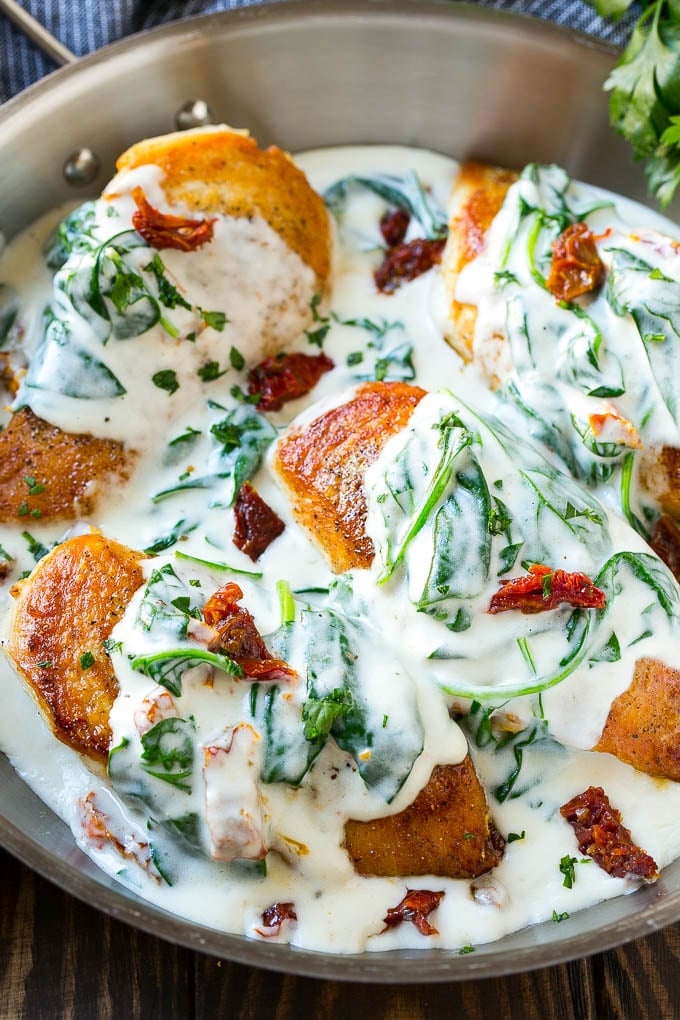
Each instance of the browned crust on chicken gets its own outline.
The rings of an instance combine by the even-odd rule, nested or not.
[[[368,821],[349,820],[345,827],[345,847],[358,874],[385,877],[401,877],[430,874],[458,879],[470,879],[489,871],[499,863],[503,856],[504,841],[491,819],[485,795],[471,758],[468,754],[459,765],[436,765],[427,783],[410,806],[398,814]]]
[[[128,477],[132,454],[119,442],[86,435],[66,433],[36,416],[27,406],[17,411],[0,435],[0,521],[32,522],[36,519],[47,520],[84,516],[92,512],[99,496],[105,488]]]
[[[322,291],[330,270],[330,230],[328,214],[322,199],[310,186],[303,172],[295,166],[288,154],[274,145],[262,151],[246,132],[221,127],[216,129],[179,132],[145,140],[134,145],[118,158],[117,167],[120,172],[148,164],[158,165],[163,172],[162,188],[170,204],[187,207],[192,213],[217,213],[238,217],[262,216],[287,244],[316,274],[318,288]]]
[[[662,449],[650,448],[644,450],[640,458],[640,479],[642,487],[657,499],[663,511],[676,520],[680,520],[680,449],[663,445]]]
[[[450,209],[449,235],[442,262],[442,273],[450,305],[450,320],[453,328],[447,339],[457,352],[467,361],[472,360],[474,335],[477,312],[475,306],[458,302],[455,298],[456,285],[461,270],[483,250],[488,229],[502,205],[509,187],[519,178],[515,171],[471,161],[463,163],[453,185]]]
[[[144,581],[140,560],[144,556],[99,534],[92,533],[70,539],[59,545],[39,563],[29,578],[15,586],[13,593],[17,599],[8,646],[9,655],[28,684],[58,738],[70,747],[95,760],[105,760],[110,742],[109,712],[118,693],[118,684],[110,659],[102,645],[124,613],[132,596]],[[94,661],[88,666],[90,655]]]
[[[680,782],[680,670],[675,669],[656,659],[642,658],[636,664],[633,680],[628,688],[614,700],[600,738],[593,750],[611,754],[642,772]]]
[[[680,529],[668,515],[662,515],[656,522],[650,541],[650,546],[663,562],[667,565],[678,581],[680,581]]]
[[[336,572],[369,567],[374,555],[373,545],[365,530],[367,507],[362,483],[367,468],[376,460],[389,438],[402,429],[425,391],[404,383],[371,382],[361,386],[353,399],[323,414],[307,426],[293,429],[280,440],[275,453],[274,466],[290,497],[295,517],[325,553]]]

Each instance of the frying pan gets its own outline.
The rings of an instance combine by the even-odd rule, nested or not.
[[[0,108],[0,230],[8,239],[49,208],[75,197],[74,184],[86,184],[79,196],[98,193],[112,173],[115,157],[137,139],[175,129],[178,111],[202,111],[198,99],[211,108],[215,121],[248,127],[261,145],[275,142],[293,152],[320,146],[355,143],[401,143],[518,167],[531,160],[560,162],[576,177],[644,200],[644,182],[625,145],[610,132],[601,86],[615,60],[615,50],[577,33],[518,16],[441,0],[329,0],[293,0],[179,22],[120,42],[56,72]],[[580,912],[558,925],[548,922],[478,948],[473,956],[435,950],[372,953],[343,957],[251,941],[185,921],[143,901],[105,875],[77,847],[69,830],[29,789],[0,754],[0,844],[66,890],[122,920],[176,943],[248,964],[314,977],[391,983],[456,980],[506,974],[557,963],[639,937],[680,918],[680,860],[666,869],[656,884]]]

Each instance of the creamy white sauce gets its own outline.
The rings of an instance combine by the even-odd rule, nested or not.
[[[223,930],[261,939],[262,912],[274,902],[294,902],[298,922],[285,922],[275,941],[338,953],[476,945],[633,889],[635,883],[610,877],[593,862],[582,864],[572,830],[559,814],[559,806],[590,785],[602,785],[639,844],[663,867],[680,854],[680,785],[648,777],[611,757],[587,751],[597,740],[612,700],[628,685],[637,655],[653,654],[677,665],[678,633],[659,612],[654,615],[655,635],[624,651],[622,661],[583,667],[543,694],[541,707],[552,735],[568,748],[542,744],[526,752],[515,798],[499,804],[489,792],[490,810],[502,834],[517,833],[491,877],[493,896],[474,898],[471,883],[435,877],[365,878],[356,875],[342,846],[344,821],[398,812],[412,801],[436,764],[460,762],[468,749],[463,730],[449,718],[449,705],[462,700],[443,691],[476,677],[500,706],[505,672],[519,677],[526,664],[517,650],[518,614],[476,615],[471,629],[451,635],[470,659],[462,673],[454,661],[428,658],[450,632],[412,606],[426,581],[433,534],[429,525],[411,546],[407,575],[377,587],[380,555],[371,571],[353,571],[354,607],[370,617],[373,629],[351,631],[363,678],[369,675],[376,701],[391,701],[388,725],[399,748],[422,721],[422,751],[391,803],[361,780],[356,763],[330,740],[299,787],[257,781],[264,754],[261,723],[251,704],[250,685],[200,665],[182,675],[182,695],[174,697],[131,666],[128,654],[147,655],[162,647],[158,633],[138,625],[142,588],[113,635],[122,647],[112,653],[122,690],[112,712],[113,747],[127,739],[129,759],[139,759],[152,705],[166,718],[192,719],[197,752],[190,793],[156,782],[154,817],[196,813],[202,840],[219,857],[256,856],[268,846],[266,878],[253,860],[214,860],[185,852],[157,828],[150,833],[172,885],[156,880],[110,846],[96,847],[83,831],[81,801],[92,791],[113,828],[142,843],[148,839],[146,811],[119,796],[72,751],[55,740],[29,694],[8,665],[2,670],[6,710],[0,719],[0,744],[25,780],[71,825],[78,842],[104,869],[164,908]],[[127,392],[105,401],[76,399],[26,385],[20,394],[38,414],[66,429],[122,439],[141,454],[131,481],[101,502],[91,523],[133,548],[147,548],[174,531],[182,538],[145,567],[147,574],[167,563],[198,600],[234,578],[262,635],[272,635],[280,623],[275,583],[284,579],[292,589],[327,588],[334,576],[299,526],[266,458],[252,482],[287,526],[255,565],[231,544],[233,525],[228,479],[152,501],[154,495],[213,470],[217,454],[209,429],[237,407],[230,388],[245,385],[245,371],[275,347],[316,353],[302,331],[317,328],[308,310],[314,289],[312,274],[263,221],[218,221],[214,245],[193,254],[162,252],[169,279],[193,306],[166,311],[177,337],[158,324],[139,337],[101,343],[83,318],[70,317],[74,338],[114,373]],[[355,192],[337,234],[332,292],[319,313],[335,312],[323,348],[336,364],[309,395],[268,416],[277,428],[312,418],[350,395],[359,379],[373,376],[377,358],[403,365],[403,348],[411,346],[416,383],[433,392],[444,386],[477,408],[496,407],[476,368],[466,368],[442,339],[444,304],[436,270],[386,296],[376,293],[372,277],[380,241],[377,225],[386,203],[368,191]],[[445,209],[456,164],[439,155],[399,148],[365,147],[309,152],[296,160],[320,192],[346,174],[415,172]],[[56,220],[52,216],[13,243],[0,262],[0,279],[19,290],[26,351],[36,350],[43,307],[53,299],[39,249]],[[563,569],[596,572],[612,550],[646,551],[643,541],[611,513],[603,525],[602,548],[588,554],[555,523],[539,532],[547,548],[560,547]],[[428,447],[434,419],[458,399],[436,394],[422,402],[406,431],[391,441],[368,476],[369,528],[379,550],[384,538],[376,495],[387,465],[414,434]],[[408,888],[444,889],[445,897],[431,919],[441,934],[425,938],[408,922],[384,933],[383,918]],[[99,206],[95,230],[100,241],[130,226],[130,187],[142,183],[152,205],[164,206],[154,171],[145,168],[115,182],[114,217]],[[508,503],[518,484],[512,460],[489,440],[482,461],[488,478],[503,478]],[[507,778],[512,756],[472,750],[487,792]],[[0,542],[17,560],[10,582],[33,563],[20,530],[3,526]],[[619,599],[608,623],[625,644],[639,636],[639,619]],[[537,719],[537,698],[516,696],[504,707],[528,726]],[[460,297],[475,301],[486,287],[482,263],[467,270]],[[27,519],[27,530],[46,546],[64,536],[64,527]],[[480,345],[498,320],[497,298],[492,294],[479,322]],[[661,411],[650,426],[653,441],[676,441],[668,417]],[[261,578],[221,571],[175,556],[176,552],[262,574]],[[470,601],[479,611],[496,587],[496,562],[489,582],[480,582]],[[162,369],[176,371],[180,389],[171,394],[149,382]],[[195,308],[223,312],[229,320],[221,332],[203,324]],[[566,889],[558,864],[565,855],[577,857],[575,884]],[[623,217],[659,226],[658,217],[622,202]],[[305,683],[290,682],[291,718],[306,698]],[[227,374],[203,383],[196,370],[212,360]],[[387,325],[375,348],[376,334],[348,322],[364,318]],[[304,648],[291,645],[290,663],[304,676]],[[650,600],[631,583],[628,595],[640,613]],[[529,640],[546,620],[522,616]],[[246,358],[244,371],[229,363],[232,345]],[[298,595],[297,613],[317,599]],[[146,248],[133,266],[142,270],[150,255]],[[548,633],[545,656],[555,655]]]

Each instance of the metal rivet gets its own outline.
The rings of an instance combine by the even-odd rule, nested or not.
[[[213,121],[213,114],[211,109],[207,103],[201,99],[189,100],[180,107],[175,116],[175,125],[178,130],[185,130],[210,125]]]
[[[96,155],[91,149],[84,147],[72,153],[64,163],[63,172],[64,178],[71,186],[82,187],[91,184],[98,175],[100,167],[100,161]]]

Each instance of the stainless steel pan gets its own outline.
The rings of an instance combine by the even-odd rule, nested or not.
[[[578,177],[642,199],[644,182],[626,147],[610,132],[601,86],[615,58],[612,49],[555,26],[442,0],[335,2],[296,0],[287,4],[252,8],[175,24],[117,44],[52,75],[0,109],[0,230],[9,238],[42,212],[75,194],[62,173],[71,153],[87,146],[97,155],[100,169],[88,188],[96,194],[111,174],[116,155],[137,139],[173,129],[176,112],[190,99],[206,100],[218,121],[248,127],[261,143],[276,142],[292,151],[341,143],[393,142],[427,147],[461,157],[472,156],[518,167],[531,159],[560,162]],[[433,950],[339,957],[253,942],[186,922],[143,902],[100,872],[76,847],[70,832],[33,794],[0,755],[0,844],[59,885],[120,919],[177,943],[246,963],[315,977],[387,982],[443,981],[504,974],[551,964],[601,950],[652,931],[680,917],[680,861],[666,870],[657,885],[578,913],[565,922],[531,928],[465,956]]]

